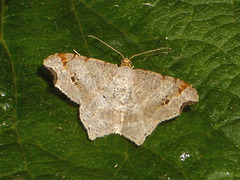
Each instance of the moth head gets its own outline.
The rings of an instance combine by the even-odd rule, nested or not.
[[[124,58],[121,62],[121,63],[120,67],[124,66],[133,67],[131,66],[132,64],[132,63],[130,59],[126,58]]]

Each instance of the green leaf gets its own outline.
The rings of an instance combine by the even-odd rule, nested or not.
[[[67,1],[53,0],[49,1],[45,0],[1,0],[0,35],[0,179],[7,179],[183,179],[240,179],[240,67],[240,36],[239,32],[240,18],[240,2],[227,0],[211,1],[152,1],[121,1],[105,0],[97,1],[71,0]],[[54,87],[52,82],[53,76],[42,65],[43,60],[49,55],[59,52],[72,52],[73,48],[83,55],[119,64],[122,58],[110,49],[93,39],[87,38],[89,34],[95,35],[105,41],[128,57],[134,54],[161,47],[172,47],[169,53],[149,57],[145,62],[143,56],[133,60],[133,65],[137,68],[145,69],[179,78],[191,84],[198,90],[200,97],[200,102],[184,109],[182,115],[159,125],[141,147],[136,147],[133,143],[119,135],[111,135],[92,141],[88,140],[86,132],[78,117],[78,106],[72,102]]]

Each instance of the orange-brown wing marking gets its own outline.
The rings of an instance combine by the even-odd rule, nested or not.
[[[179,94],[181,94],[181,92],[185,89],[191,85],[187,84],[189,83],[183,82],[179,85]]]
[[[66,57],[66,53],[58,53],[58,55],[61,59],[61,61],[64,67],[65,67],[68,61],[68,58]]]

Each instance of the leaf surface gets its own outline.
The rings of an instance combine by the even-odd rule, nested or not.
[[[71,0],[67,1],[53,0],[29,1],[1,0],[0,35],[0,179],[87,179],[231,179],[240,178],[239,162],[240,158],[240,39],[239,31],[240,7],[239,1],[222,0],[218,1],[149,1],[143,2],[135,0],[127,1],[103,1]],[[60,52],[71,52],[74,48],[82,55],[105,60],[120,65],[121,57],[110,49],[93,39],[87,38],[89,34],[97,36],[121,52],[127,57],[145,51],[161,47],[170,47],[168,54],[162,54],[148,57],[144,62],[144,56],[133,59],[134,68],[140,68],[179,78],[191,84],[198,90],[200,97],[199,103],[185,108],[181,116],[160,124],[142,146],[138,147],[126,139],[118,135],[112,135],[89,142],[85,129],[78,119],[78,105],[73,103],[52,85],[53,76],[43,67],[42,62],[48,55]]]

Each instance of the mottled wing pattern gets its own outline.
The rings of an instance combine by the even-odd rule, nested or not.
[[[77,56],[72,54],[66,53],[56,53],[58,54],[51,55],[47,58],[45,59],[43,64],[46,67],[50,70],[54,77],[54,85],[70,98],[73,101],[79,104],[82,100],[82,95],[80,94],[78,89],[72,82],[71,76],[67,70],[66,67],[67,62],[68,62],[75,57]],[[69,89],[70,90],[72,91],[70,95],[69,93]]]
[[[72,100],[79,104],[80,118],[86,129],[88,133],[89,139],[94,140],[95,138],[114,133],[117,133],[119,128],[120,122],[120,111],[115,108],[114,100],[114,87],[116,87],[116,83],[119,75],[117,73],[118,66],[99,60],[82,56],[75,55],[67,53],[60,53],[49,57],[44,61],[44,65],[50,69],[53,73],[56,79],[55,86],[57,87]]]
[[[73,101],[80,104],[80,118],[88,133],[89,139],[94,140],[95,138],[114,133],[120,134],[129,139],[138,145],[142,144],[147,136],[151,134],[155,127],[162,121],[170,119],[179,115],[183,106],[190,103],[199,101],[197,91],[188,84],[178,79],[149,71],[138,69],[134,70],[128,66],[119,67],[111,63],[78,55],[67,53],[59,53],[50,56],[44,61],[44,65],[53,73],[55,86],[57,87]]]
[[[134,71],[132,91],[132,100],[128,102],[130,102],[131,110],[126,114],[125,121],[123,126],[122,133],[125,137],[133,141],[138,145],[140,145],[145,141],[146,136],[150,135],[157,125],[161,122],[170,119],[179,115],[183,106],[192,102],[198,102],[198,96],[197,91],[188,84],[178,79],[149,71],[138,69],[132,71]]]

